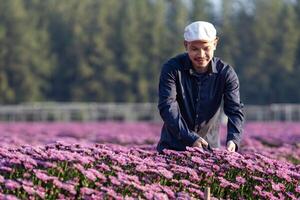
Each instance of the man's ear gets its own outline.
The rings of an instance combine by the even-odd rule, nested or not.
[[[218,38],[217,36],[214,42],[214,49],[215,51],[219,40],[219,36]]]
[[[184,46],[186,51],[187,51],[188,43],[187,41],[184,41]]]

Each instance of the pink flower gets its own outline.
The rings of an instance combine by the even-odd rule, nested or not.
[[[63,183],[57,179],[53,180],[53,183],[57,188],[62,189],[62,187]]]
[[[48,180],[52,180],[52,178],[43,172],[39,170],[34,170],[35,172],[36,177],[41,180],[45,182],[50,181]]]
[[[278,170],[277,172],[276,170],[276,175],[281,178],[285,179],[286,181],[291,182],[292,180],[290,176],[285,172],[282,170]]]
[[[219,181],[220,181],[220,185],[221,187],[226,188],[226,187],[231,185],[231,183],[222,177],[218,177]]]
[[[299,199],[295,197],[295,195],[289,192],[286,192],[286,195],[290,198],[288,199],[295,200],[299,200]]]
[[[244,177],[238,176],[236,178],[237,183],[240,184],[244,184],[246,181],[246,179],[242,178]]]
[[[188,189],[189,192],[194,193],[198,195],[202,198],[204,198],[204,193],[200,190],[190,187]]]
[[[75,169],[77,169],[79,172],[83,173],[85,170],[85,168],[80,164],[77,163],[73,165]]]
[[[296,185],[295,191],[300,194],[300,185],[298,185],[297,187]]]
[[[259,193],[263,190],[262,186],[255,185],[254,187]]]
[[[150,200],[152,200],[154,196],[154,192],[150,191],[148,191],[144,193],[144,195],[145,199]]]
[[[251,178],[262,183],[266,182],[266,180],[260,177],[254,176],[251,177]]]
[[[28,163],[23,163],[23,164],[26,170],[27,169],[30,170],[28,169],[33,169],[34,167],[32,164]]]
[[[36,189],[36,193],[40,198],[45,199],[45,189],[41,187],[37,187]]]
[[[27,172],[26,171],[23,175],[24,178],[30,178],[31,176],[31,174]]]
[[[33,187],[24,185],[22,185],[23,189],[30,195],[34,195],[35,193],[35,189],[34,191]]]
[[[112,184],[118,186],[122,185],[121,184],[121,182],[114,176],[109,176],[109,178]]]
[[[189,176],[190,174],[190,179],[194,181],[199,181],[200,180],[198,175],[194,169],[188,168],[187,169]]]
[[[203,159],[197,156],[193,156],[192,155],[191,160],[196,163],[201,165],[206,163],[205,162],[204,160],[203,162]]]
[[[109,188],[102,186],[104,187],[101,187],[102,190],[106,192],[106,194],[116,199],[119,199],[119,197],[115,191],[113,189]]]
[[[4,195],[0,194],[0,199],[7,200],[20,200],[18,198],[13,195]]]
[[[191,200],[192,199],[188,193],[184,192],[179,192],[176,194],[177,198],[175,199],[180,200]]]
[[[21,178],[20,183],[23,185],[33,187],[34,184],[30,181],[22,179]]]
[[[125,166],[128,162],[126,158],[127,157],[125,157],[121,155],[117,156],[115,158],[118,163],[122,166]]]
[[[266,199],[274,200],[277,199],[271,192],[263,191],[259,194]]]
[[[214,164],[212,167],[214,171],[215,172],[220,170],[220,167],[218,165]]]
[[[12,168],[4,166],[0,166],[0,171],[12,172],[10,171],[12,171]]]
[[[198,167],[198,169],[200,172],[209,173],[211,172],[211,169],[209,169],[206,167]]]
[[[100,170],[109,171],[110,169],[110,167],[104,163],[100,163],[102,164],[98,164],[97,167],[98,168],[99,166]]]
[[[21,160],[20,159],[12,158],[10,161],[10,163],[16,165],[20,165],[21,164]]]
[[[239,185],[234,183],[230,183],[231,188],[235,189],[239,189],[241,187]]]
[[[277,184],[272,182],[271,185],[272,183],[272,189],[278,192],[280,191],[284,191],[285,190],[285,186],[281,183],[279,183]]]
[[[5,187],[10,190],[13,190],[18,189],[22,186],[17,182],[12,180],[6,180],[5,183]]]
[[[5,180],[3,176],[0,175],[0,183],[4,183]]]
[[[88,187],[84,187],[80,188],[80,194],[83,195],[90,195],[94,193],[96,191],[94,189],[86,188]]]
[[[62,188],[70,193],[70,194],[75,195],[76,193],[76,191],[74,185],[65,183],[63,185],[62,183]]]
[[[97,178],[103,182],[106,182],[106,178],[105,175],[96,170],[91,168],[92,169],[88,169],[88,171],[94,174]]]
[[[136,167],[136,171],[140,172],[144,173],[143,172],[147,171],[147,169],[148,169],[146,165],[137,165]]]
[[[189,186],[191,182],[189,180],[183,179],[184,180],[179,180],[180,184],[181,183],[186,187],[188,187]]]
[[[175,193],[171,190],[173,189],[169,189],[171,188],[167,186],[161,186],[162,189],[164,193],[166,193],[170,199],[174,199],[175,197]]]
[[[112,165],[111,168],[117,171],[122,172],[124,170],[122,168],[116,165]]]
[[[154,200],[167,200],[168,198],[168,196],[166,194],[162,193],[154,193]]]
[[[157,169],[159,173],[163,176],[168,179],[172,179],[173,177],[173,173],[172,172],[167,170],[167,169],[159,167],[161,168]]]
[[[84,171],[82,172],[84,176],[88,178],[88,179],[92,181],[96,181],[97,177],[95,176],[93,172],[89,171]]]

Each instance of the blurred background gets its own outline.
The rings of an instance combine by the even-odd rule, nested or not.
[[[292,0],[147,0],[0,0],[0,121],[99,121],[108,120],[131,121],[161,121],[157,108],[157,92],[159,75],[162,63],[172,56],[184,51],[183,44],[183,28],[191,22],[198,20],[207,20],[215,24],[220,38],[216,54],[235,68],[240,80],[241,98],[245,105],[246,120],[251,121],[300,121],[300,89],[300,59],[300,1]]]

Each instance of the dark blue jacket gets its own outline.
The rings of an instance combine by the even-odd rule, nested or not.
[[[171,59],[164,64],[161,71],[159,83],[159,100],[158,107],[162,118],[164,122],[161,132],[161,137],[156,149],[160,152],[166,148],[176,150],[186,150],[186,146],[192,146],[195,141],[201,136],[208,142],[211,147],[220,147],[219,129],[220,119],[220,111],[222,105],[224,110],[228,118],[227,131],[227,141],[233,140],[239,149],[242,132],[242,127],[244,120],[244,116],[242,111],[243,105],[240,100],[239,87],[239,80],[233,68],[218,58],[214,57],[211,62],[207,73],[203,75],[196,73],[193,68],[187,53],[183,53]]]

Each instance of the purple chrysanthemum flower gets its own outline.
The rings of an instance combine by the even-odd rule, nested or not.
[[[0,175],[0,184],[5,182],[5,181],[4,177]]]
[[[45,194],[46,196],[45,189],[39,186],[37,187],[36,188],[36,193],[40,198],[45,199]]]
[[[159,173],[163,176],[168,179],[172,179],[173,177],[173,173],[170,171],[164,168],[161,168],[161,167],[157,169]]]
[[[22,185],[22,187],[25,191],[26,192],[30,195],[34,195],[35,193],[35,191],[33,187],[32,186]]]
[[[144,173],[143,172],[147,171],[147,169],[148,169],[146,165],[137,165],[136,167],[136,171],[140,172]]]
[[[87,171],[82,172],[86,178],[87,178],[92,181],[96,181],[97,177],[95,176],[93,172],[87,170]]]
[[[4,166],[0,166],[0,171],[9,172],[13,171],[12,170],[12,168]]]
[[[110,176],[108,177],[112,184],[118,186],[122,185],[121,184],[121,182],[114,176]]]
[[[48,180],[52,180],[52,178],[43,172],[39,170],[34,170],[35,172],[36,177],[41,180],[45,182],[50,181]]]
[[[191,160],[196,163],[201,165],[205,164],[205,161],[201,158],[197,156],[193,156],[192,155]]]
[[[4,195],[0,194],[0,199],[7,200],[18,200],[20,199],[15,196],[13,195],[8,194],[10,195]]]
[[[93,168],[89,169],[88,170],[88,171],[94,174],[97,178],[103,182],[106,182],[106,178],[105,175],[95,169],[91,169]]]
[[[19,183],[13,180],[5,180],[5,183],[4,184],[7,189],[12,190],[19,189],[21,186]]]
[[[179,192],[177,193],[176,194],[177,198],[175,199],[180,200],[191,200],[192,199],[188,193],[184,192]]]
[[[266,182],[266,180],[260,177],[254,176],[251,177],[251,178],[257,181],[260,181],[262,183]]]
[[[262,190],[263,192],[263,187],[258,185],[255,185],[254,188],[260,193]]]
[[[110,169],[110,167],[104,163],[100,163],[102,164],[98,164],[97,167],[98,168],[99,168],[101,172],[102,170],[105,171],[109,171]]]
[[[189,180],[183,179],[178,181],[181,183],[186,187],[188,187],[191,183]]]
[[[298,185],[297,187],[296,185],[295,191],[300,194],[300,185]]]
[[[81,187],[83,188],[80,188],[80,194],[83,195],[90,195],[94,193],[95,191],[96,190],[89,188],[85,187]]]
[[[271,185],[273,190],[278,192],[281,191],[285,191],[285,187],[282,183],[278,183],[278,184],[272,182]]]
[[[63,185],[62,183],[62,188],[70,193],[70,194],[75,195],[76,193],[76,191],[74,185],[65,183]]]
[[[244,184],[246,181],[246,179],[240,176],[237,176],[236,179],[237,183],[240,184]]]
[[[224,188],[225,188],[231,185],[231,183],[227,180],[222,177],[218,177],[218,178],[220,182],[220,186]]]

